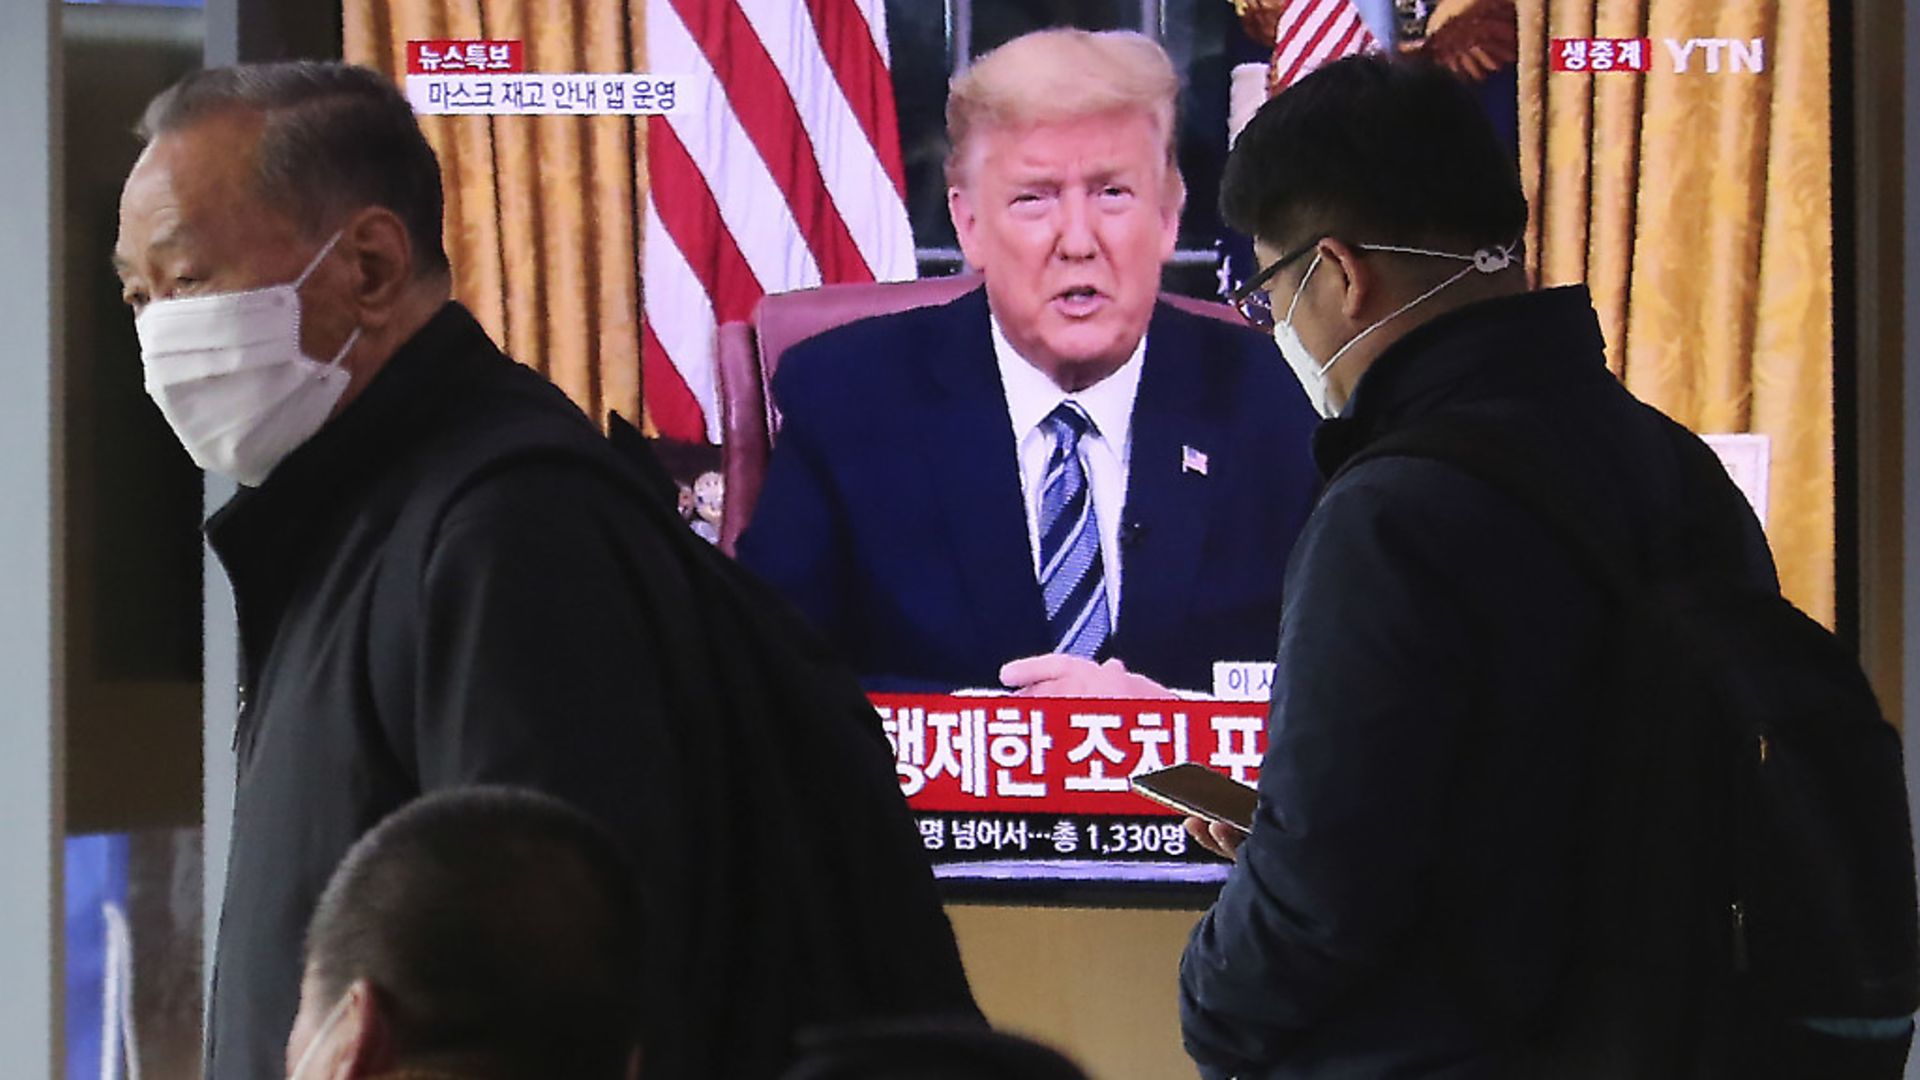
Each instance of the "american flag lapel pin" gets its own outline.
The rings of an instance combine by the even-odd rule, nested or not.
[[[1204,452],[1189,445],[1182,445],[1181,468],[1183,473],[1193,473],[1203,476],[1207,475],[1209,462],[1208,455]]]

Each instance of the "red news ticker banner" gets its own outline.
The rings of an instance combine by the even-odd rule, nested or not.
[[[1036,812],[1070,814],[1176,814],[1129,791],[1129,777],[1184,762],[1200,763],[1248,784],[1255,784],[1265,746],[1266,702],[1086,699],[874,693],[872,699],[894,752],[901,787],[914,811]]]
[[[450,40],[410,40],[407,45],[407,72],[412,75],[433,74],[515,74],[524,72],[524,49],[521,40],[466,39]]]
[[[1549,56],[1552,70],[1556,72],[1648,72],[1651,66],[1652,40],[1647,38],[1622,39],[1604,38],[1553,38],[1550,43]]]

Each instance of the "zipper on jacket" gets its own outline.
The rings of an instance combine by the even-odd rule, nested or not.
[[[254,644],[249,632],[250,624],[257,621],[248,619],[248,605],[237,582],[233,586],[234,599],[236,651],[235,712],[231,751],[236,755],[236,767],[240,766],[244,746],[251,743],[250,734],[251,720],[249,714],[253,668],[252,653]]]
[[[244,680],[236,680],[235,691],[236,706],[232,740],[230,750],[237,754],[240,748],[242,732],[246,724],[248,693]]]
[[[1731,924],[1731,940],[1734,968],[1737,973],[1746,973],[1749,968],[1749,960],[1746,923],[1746,913],[1743,901],[1735,899],[1730,906]]]
[[[1734,820],[1734,841],[1732,855],[1732,900],[1729,906],[1731,959],[1735,973],[1744,974],[1751,970],[1745,898],[1745,875],[1740,872],[1741,861],[1745,855],[1748,824],[1753,812],[1759,786],[1763,781],[1760,774],[1767,767],[1771,754],[1771,742],[1765,730],[1753,733],[1751,767],[1738,767],[1735,774],[1736,794],[1732,812]]]

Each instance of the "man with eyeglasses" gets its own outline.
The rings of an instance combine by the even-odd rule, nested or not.
[[[1386,453],[1382,441],[1467,424],[1562,480],[1606,546],[1650,569],[1675,556],[1666,530],[1688,510],[1712,528],[1684,535],[1729,582],[1777,591],[1765,540],[1744,501],[1699,439],[1631,397],[1608,370],[1597,320],[1584,286],[1530,291],[1518,248],[1528,215],[1515,165],[1465,86],[1432,67],[1365,55],[1326,65],[1265,105],[1240,136],[1224,172],[1222,203],[1227,220],[1254,235],[1262,269],[1241,307],[1270,326],[1287,362],[1324,418],[1313,451],[1328,484],[1291,557],[1258,807],[1250,834],[1189,820],[1200,841],[1237,862],[1216,903],[1197,926],[1180,965],[1181,1015],[1186,1048],[1208,1078],[1552,1076],[1515,1064],[1529,1032],[1548,1015],[1568,962],[1585,760],[1591,757],[1613,600],[1544,519],[1450,459]]]

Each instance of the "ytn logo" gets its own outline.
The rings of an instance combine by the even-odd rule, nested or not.
[[[1730,73],[1759,73],[1765,70],[1764,38],[1747,39],[1697,38],[1684,40],[1669,38],[1663,42],[1672,59],[1674,73],[1689,73],[1694,62],[1701,62],[1704,73],[1719,74],[1724,70]]]

